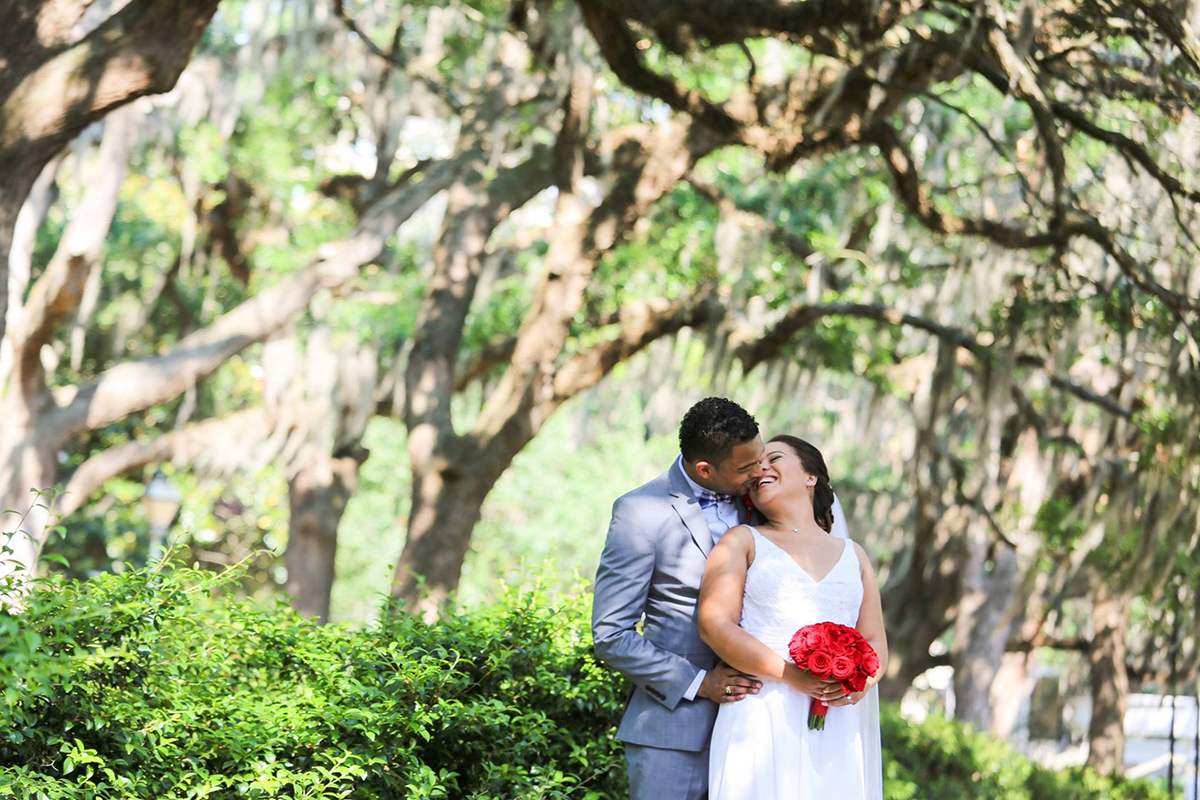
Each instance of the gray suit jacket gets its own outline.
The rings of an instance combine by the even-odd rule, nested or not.
[[[718,705],[706,699],[684,700],[683,696],[701,669],[711,670],[718,661],[712,650],[700,639],[697,623],[697,603],[705,562],[714,544],[707,521],[677,461],[666,474],[617,499],[595,582],[592,627],[596,655],[635,684],[617,735],[618,740],[651,747],[698,752],[707,748]],[[634,628],[645,615],[642,634]]]

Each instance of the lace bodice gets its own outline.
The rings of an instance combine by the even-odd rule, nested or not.
[[[789,554],[751,527],[755,544],[755,558],[746,575],[740,627],[787,659],[787,646],[795,632],[801,627],[820,622],[829,621],[853,627],[857,624],[863,593],[860,570],[853,543],[846,539],[842,554],[830,572],[819,581],[815,581]]]

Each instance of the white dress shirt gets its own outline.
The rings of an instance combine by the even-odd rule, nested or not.
[[[737,507],[736,500],[719,502],[702,509],[706,517],[714,544],[731,528],[740,524]],[[688,700],[694,700],[706,674],[706,670],[700,670],[698,674],[683,696]],[[701,492],[710,491],[694,482],[684,467],[680,456],[677,463],[696,497],[699,498]]]

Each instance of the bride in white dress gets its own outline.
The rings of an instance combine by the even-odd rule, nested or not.
[[[816,447],[795,437],[778,436],[765,446],[761,481],[751,496],[756,507],[771,522],[757,528],[739,525],[723,535],[708,558],[700,595],[699,622],[701,636],[726,664],[762,680],[761,690],[721,705],[711,739],[709,800],[882,800],[882,776],[876,683],[886,670],[889,659],[876,575],[863,549],[847,538],[840,508],[831,489],[824,461]],[[879,654],[880,667],[863,692],[846,695],[839,683],[824,681],[796,667],[786,651],[791,637],[801,627],[826,620],[855,627]],[[808,708],[815,697],[830,705],[824,730],[808,730]]]

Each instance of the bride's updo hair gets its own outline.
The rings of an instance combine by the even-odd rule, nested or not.
[[[813,490],[813,509],[816,523],[827,532],[831,532],[833,521],[833,508],[834,494],[828,475],[827,468],[821,453],[814,445],[797,437],[786,435],[776,435],[769,442],[779,442],[785,444],[795,452],[805,471],[817,477],[817,482]]]

